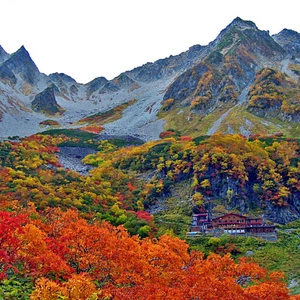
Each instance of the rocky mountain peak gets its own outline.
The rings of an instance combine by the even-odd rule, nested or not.
[[[237,17],[223,30],[220,33],[214,41],[209,44],[209,48],[212,50],[216,50],[224,55],[225,54],[236,55],[236,49],[245,49],[241,52],[249,52],[250,56],[263,57],[266,59],[270,58],[272,61],[280,59],[286,54],[284,49],[270,36],[269,32],[258,29],[256,25],[251,21],[245,21],[238,17]]]
[[[3,49],[1,45],[0,46],[0,64],[9,58],[9,54]]]
[[[16,51],[16,52],[11,55],[11,58],[13,58],[15,62],[21,63],[24,64],[32,64],[37,68],[30,56],[29,52],[26,49],[23,45]]]
[[[236,105],[246,101],[247,88],[251,85],[258,69],[263,68],[265,64],[275,65],[282,61],[286,55],[286,51],[271,37],[267,31],[259,30],[253,22],[249,21],[245,21],[240,18],[236,18],[224,29],[212,43],[208,45],[209,51],[206,57],[197,65],[178,76],[175,80],[168,88],[164,96],[165,101],[164,106],[169,109],[168,103],[175,103],[175,107],[187,107],[192,113],[204,116],[211,113],[216,110],[221,110],[224,105]]]
[[[300,56],[300,34],[296,31],[288,29],[284,29],[280,32],[272,36],[274,40],[290,54]]]
[[[237,17],[225,28],[220,32],[216,39],[209,44],[209,46],[214,47],[223,39],[227,37],[228,35],[232,35],[234,31],[235,32],[240,31],[240,32],[246,30],[246,29],[251,30],[258,30],[257,26],[251,21],[245,21],[243,20],[239,17]]]
[[[125,88],[131,86],[134,82],[129,76],[124,73],[120,74],[120,75],[113,79],[113,83],[117,86],[123,88]]]
[[[15,74],[20,74],[23,79],[24,80],[28,83],[32,85],[36,84],[39,79],[40,72],[27,51],[23,45],[22,47],[10,56],[3,64],[7,68]]]
[[[284,29],[277,34],[273,35],[273,37],[279,37],[279,36],[287,38],[299,39],[299,36],[300,34],[296,31],[284,28]]]
[[[252,29],[258,29],[255,23],[251,21],[247,21],[240,18],[241,17],[236,17],[225,29],[225,30],[233,27],[238,27],[242,29],[247,29],[245,28]]]
[[[102,77],[98,77],[91,81],[86,84],[85,85],[87,89],[87,95],[88,97],[93,93],[105,85],[108,81],[106,78],[101,76]]]

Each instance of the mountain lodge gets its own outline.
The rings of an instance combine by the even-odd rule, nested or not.
[[[200,232],[207,233],[211,232],[215,229],[223,229],[224,233],[233,234],[243,234],[248,233],[253,234],[268,233],[272,233],[276,230],[274,225],[268,225],[264,224],[262,218],[249,218],[243,215],[238,214],[234,213],[230,213],[214,218],[210,220],[208,212],[204,212],[197,214],[193,214],[192,221],[192,225],[189,232]]]

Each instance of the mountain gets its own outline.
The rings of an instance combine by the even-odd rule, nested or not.
[[[272,36],[273,38],[281,47],[285,49],[285,51],[291,55],[294,55],[299,57],[300,53],[300,35],[298,32],[291,30],[287,29],[283,29],[282,31],[277,34]]]
[[[40,73],[37,67],[31,58],[28,52],[23,45],[19,50],[12,54],[8,59],[4,61],[1,67],[3,67],[6,69],[11,71],[15,76],[18,75],[26,82],[32,85],[36,84]]]
[[[87,96],[89,97],[92,93],[96,91],[107,83],[109,81],[104,77],[100,77],[96,78],[90,82],[86,84],[87,92]]]
[[[121,117],[111,119],[103,126],[107,134],[132,135],[148,140],[158,139],[160,134],[170,128],[184,135],[209,135],[219,131],[225,133],[240,133],[246,136],[257,133],[268,134],[281,131],[287,136],[299,135],[300,93],[299,79],[300,69],[300,48],[299,33],[285,29],[276,35],[270,36],[269,32],[260,30],[252,21],[246,21],[236,17],[212,42],[205,46],[197,45],[191,47],[183,53],[155,61],[122,73],[111,81],[99,76],[87,84],[77,83],[74,79],[64,73],[55,73],[48,76],[40,72],[27,51],[23,46],[13,54],[8,54],[1,46],[0,51],[0,114],[1,118],[0,137],[4,138],[10,135],[29,135],[43,129],[38,125],[48,116],[49,107],[36,109],[32,102],[48,88],[52,86],[56,103],[51,100],[60,113],[52,115],[62,128],[83,126],[78,120],[90,120],[90,116],[104,113],[127,103],[132,103],[126,109],[122,110]],[[43,101],[39,101],[39,105],[48,105]]]
[[[205,118],[215,112],[215,123],[205,132],[210,135],[218,130],[229,133],[240,132],[246,135],[253,131],[251,127],[256,126],[252,123],[255,115],[251,116],[251,121],[246,115],[249,111],[259,116],[266,116],[271,109],[276,111],[273,116],[283,119],[298,121],[299,117],[299,102],[294,103],[295,107],[292,111],[288,109],[283,111],[283,103],[290,107],[294,101],[277,94],[284,94],[284,88],[288,90],[300,88],[294,78],[287,78],[282,72],[284,67],[288,68],[290,62],[287,58],[287,51],[277,43],[267,32],[259,30],[254,23],[237,18],[225,29],[219,35],[211,44],[212,50],[201,62],[179,76],[168,88],[164,96],[165,104],[165,110],[171,110],[170,102],[174,108],[184,108],[192,118],[202,119],[203,124],[207,125]],[[261,85],[262,77],[266,73],[260,70],[266,70],[267,66],[274,71],[269,72],[277,75],[281,80],[275,80],[265,78],[271,86],[266,85],[261,95],[254,92],[256,84]],[[237,113],[244,118],[234,125],[232,118],[232,113]],[[275,108],[272,102],[276,102]],[[259,99],[254,100],[254,96]],[[280,115],[284,113],[285,117]]]

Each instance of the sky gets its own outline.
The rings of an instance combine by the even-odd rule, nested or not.
[[[17,51],[23,44],[42,73],[48,74],[56,72],[68,74],[80,83],[86,83],[101,75],[111,80],[121,73],[147,63],[186,51],[191,46],[197,44],[206,45],[217,37],[220,31],[226,27],[234,18],[238,16],[245,20],[252,20],[260,30],[269,30],[272,35],[286,28],[300,32],[300,21],[299,17],[300,1],[295,0],[180,0],[32,0],[0,0],[1,15],[0,20],[0,45],[10,54]]]

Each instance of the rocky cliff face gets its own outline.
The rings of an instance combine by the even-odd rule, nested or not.
[[[262,210],[265,219],[280,224],[285,224],[296,220],[300,218],[300,192],[293,193],[289,199],[287,204],[285,207],[276,205],[270,201],[262,202],[259,196],[255,191],[254,186],[258,184],[257,181],[252,181],[250,180],[241,188],[239,181],[231,177],[220,175],[211,177],[211,190],[212,192],[207,203],[207,208],[212,207],[210,203],[209,199],[223,199],[222,203],[227,210],[236,209],[243,213],[249,213],[249,211],[258,208]],[[214,175],[216,170],[211,170]]]
[[[47,88],[43,91],[35,96],[34,100],[32,102],[32,109],[37,112],[41,112],[45,114],[54,115],[54,114],[61,113],[63,110],[57,103],[54,92],[56,87],[52,86]]]

